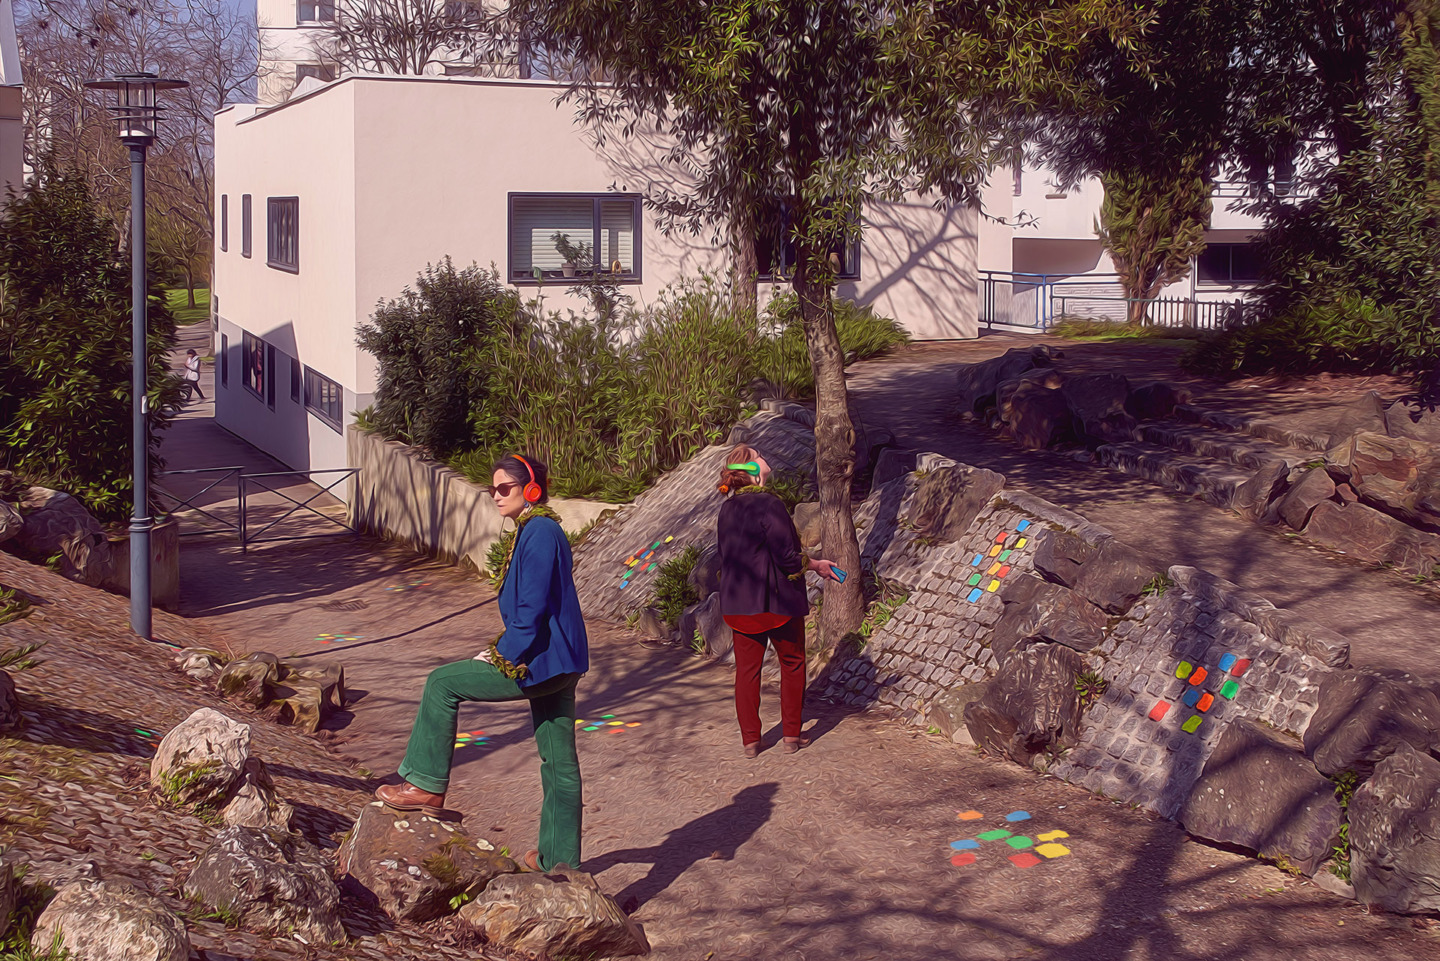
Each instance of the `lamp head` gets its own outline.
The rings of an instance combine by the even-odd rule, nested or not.
[[[157,91],[186,88],[189,84],[185,81],[162,79],[152,73],[141,72],[119,75],[111,79],[86,81],[84,87],[91,89],[114,91],[114,102],[108,107],[115,115],[121,141],[132,146],[147,146],[153,142],[160,117],[160,109],[157,102]]]

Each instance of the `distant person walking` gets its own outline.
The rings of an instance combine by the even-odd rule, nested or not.
[[[187,401],[194,395],[198,394],[203,401],[205,396],[200,385],[202,362],[195,349],[188,349],[185,361],[186,370],[183,376],[187,387]]]
[[[516,533],[500,574],[499,608],[504,626],[499,638],[477,656],[438,667],[427,679],[400,772],[403,784],[380,786],[375,795],[393,810],[456,818],[444,805],[452,763],[459,703],[466,701],[498,702],[528,700],[541,764],[542,801],[537,850],[526,853],[525,862],[534,870],[549,870],[561,864],[579,868],[582,815],[582,786],[575,741],[576,687],[589,665],[587,636],[574,583],[571,548],[554,512],[544,506],[549,494],[547,465],[533,458],[511,455],[495,464],[489,491],[501,516],[516,521]]]
[[[787,753],[794,753],[809,742],[802,737],[803,700],[806,677],[805,620],[809,608],[803,573],[808,570],[837,581],[841,579],[831,561],[810,559],[802,552],[799,535],[782,499],[764,489],[772,470],[766,461],[755,449],[741,444],[731,451],[716,488],[729,497],[719,511],[717,540],[720,566],[720,600],[722,617],[734,633],[736,711],[746,758],[755,758],[763,747],[759,712],[761,671],[767,642],[774,647],[781,667],[782,745]]]

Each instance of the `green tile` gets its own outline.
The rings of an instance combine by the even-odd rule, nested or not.
[[[975,586],[979,584],[982,575],[978,573],[972,575],[967,581],[967,586]]]
[[[1203,716],[1196,714],[1183,723],[1182,730],[1187,733],[1194,733],[1201,725],[1203,721]]]
[[[1021,836],[1014,836],[1006,839],[1006,844],[1017,850],[1022,850],[1027,849],[1033,846],[1033,842],[1029,837]]]
[[[1011,832],[1003,829],[995,829],[977,835],[977,839],[983,841],[994,841],[1011,837]]]
[[[1180,679],[1188,678],[1193,671],[1194,667],[1189,661],[1180,661],[1175,671],[1175,676]]]
[[[1220,687],[1220,692],[1221,696],[1227,699],[1234,699],[1239,689],[1239,684],[1234,680],[1228,680]]]
[[[1001,562],[1006,562],[1012,553],[1012,550],[1005,550],[998,556],[997,560]]]

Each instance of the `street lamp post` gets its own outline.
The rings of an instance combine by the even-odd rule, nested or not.
[[[153,142],[160,112],[156,99],[157,91],[188,87],[188,82],[162,79],[151,73],[134,73],[84,83],[87,88],[114,91],[114,102],[110,107],[118,123],[120,141],[129,148],[131,175],[132,340],[132,414],[133,504],[130,528],[130,603],[132,631],[148,640],[152,636],[151,533],[154,523],[149,504],[148,414],[147,385],[147,305],[145,171],[147,147]]]

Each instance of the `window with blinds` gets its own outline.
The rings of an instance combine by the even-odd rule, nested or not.
[[[267,263],[270,267],[298,274],[298,198],[292,197],[280,198],[267,198]]]
[[[513,283],[522,284],[591,277],[617,283],[640,283],[641,198],[636,195],[608,194],[511,194],[509,200],[509,278]]]

